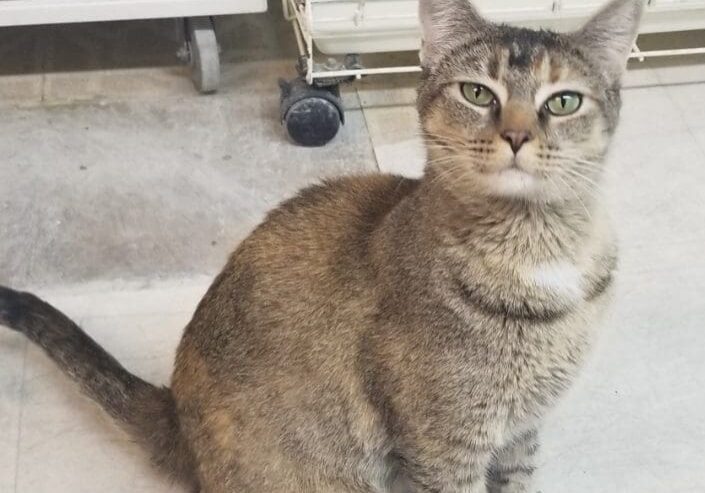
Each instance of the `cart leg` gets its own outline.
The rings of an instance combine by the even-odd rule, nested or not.
[[[281,96],[280,106],[281,120],[292,140],[301,145],[309,147],[316,147],[325,145],[335,137],[341,125],[344,121],[344,113],[338,85],[323,87],[309,86],[303,78],[299,77],[291,81],[280,80]]]
[[[191,77],[197,90],[202,93],[212,93],[218,89],[220,78],[220,72],[219,49],[216,37],[213,21],[211,17],[193,17],[184,19],[185,43],[184,49],[180,50],[180,55],[191,66]]]

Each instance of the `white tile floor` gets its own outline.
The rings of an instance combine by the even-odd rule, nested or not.
[[[370,79],[346,89],[347,124],[336,141],[325,149],[300,149],[288,144],[277,122],[276,77],[291,74],[291,40],[285,26],[268,15],[222,20],[224,71],[222,92],[212,98],[195,97],[182,68],[172,66],[169,22],[114,25],[109,35],[96,26],[65,28],[0,31],[0,58],[10,65],[0,65],[0,232],[0,282],[35,289],[71,315],[133,371],[156,382],[166,382],[181,329],[224,258],[269,207],[303,185],[325,175],[379,170],[417,176],[423,167],[423,151],[418,136],[412,78]],[[705,193],[705,58],[637,65],[628,75],[623,120],[612,154],[609,194],[622,243],[619,295],[598,348],[575,388],[547,423],[537,490],[546,493],[705,493],[705,330]],[[142,455],[33,348],[16,335],[0,329],[0,493],[175,492],[148,467]],[[135,57],[135,37],[154,47]]]
[[[176,491],[149,467],[145,456],[60,374],[38,349],[31,347],[27,352],[17,350],[23,346],[16,337],[11,347],[23,362],[15,361],[13,367],[19,369],[21,375],[12,389],[14,394],[3,400],[15,406],[7,410],[8,416],[19,416],[20,420],[7,428],[14,430],[7,448],[15,454],[2,462],[9,467],[7,471],[0,470],[4,491],[33,492],[134,492],[138,491],[161,492]],[[69,289],[47,290],[41,294],[68,312],[79,323],[90,328],[91,335],[114,354],[127,368],[156,383],[167,384],[173,356],[182,328],[188,320],[194,307],[208,286],[208,278],[195,278],[146,286],[131,284],[115,285],[92,283]]]

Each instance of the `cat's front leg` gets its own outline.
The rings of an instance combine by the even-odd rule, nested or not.
[[[391,489],[395,493],[399,492],[408,493],[487,493],[486,475],[492,456],[493,444],[480,441],[450,441],[445,437],[432,437],[426,436],[415,444],[419,448],[408,449],[401,455],[404,481],[397,484],[397,489]]]
[[[396,491],[407,493],[488,493],[485,477],[486,466],[483,466],[483,463],[478,461],[477,463],[461,467],[454,465],[433,472],[416,470],[416,472],[412,473],[408,484]]]
[[[530,429],[500,449],[496,454],[490,465],[487,479],[488,493],[529,493],[535,469],[535,461],[539,446],[537,429]]]

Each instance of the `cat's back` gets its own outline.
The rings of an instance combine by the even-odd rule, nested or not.
[[[233,255],[254,255],[258,259],[273,261],[285,259],[289,266],[292,259],[303,260],[310,264],[327,264],[364,256],[364,249],[370,234],[396,205],[417,188],[418,181],[392,175],[378,174],[342,178],[323,182],[305,189],[270,212],[265,220]]]
[[[298,369],[340,364],[345,352],[336,350],[340,345],[353,344],[356,336],[354,331],[375,308],[375,269],[370,260],[371,237],[385,217],[419,185],[417,181],[389,175],[369,175],[338,179],[307,188],[269,213],[261,225],[237,248],[200,303],[192,320],[186,328],[177,357],[175,379],[182,368],[192,367],[196,360],[209,366],[209,373],[239,375],[243,382],[256,381],[277,368],[294,372]]]
[[[295,298],[303,295],[302,290],[316,291],[322,289],[328,296],[343,288],[354,290],[371,275],[370,251],[373,234],[390,212],[417,187],[418,181],[391,175],[378,174],[348,177],[324,182],[305,189],[269,213],[264,221],[235,251],[221,276],[238,276],[237,272],[257,270],[261,288],[272,289],[282,295],[289,292]]]

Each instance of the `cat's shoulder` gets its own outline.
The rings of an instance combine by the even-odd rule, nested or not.
[[[251,250],[267,257],[281,251],[292,252],[305,249],[309,254],[324,250],[335,250],[341,244],[359,244],[386,215],[418,186],[418,181],[398,176],[382,174],[368,174],[325,180],[303,189],[268,213],[264,220],[240,246],[235,256]]]
[[[283,216],[314,214],[320,212],[357,215],[362,214],[366,215],[388,209],[397,203],[418,187],[419,180],[388,174],[367,174],[365,175],[355,175],[332,179],[325,179],[318,183],[300,190],[297,194],[281,203],[277,208],[270,212],[269,219],[276,219]]]

